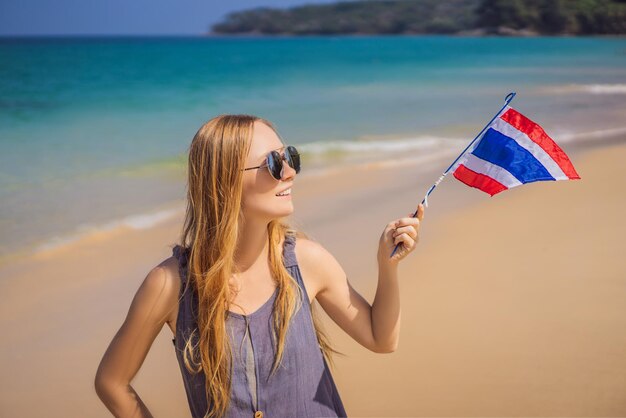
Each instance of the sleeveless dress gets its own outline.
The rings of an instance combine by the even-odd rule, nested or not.
[[[283,260],[285,267],[301,288],[304,298],[301,307],[293,317],[286,337],[282,363],[271,378],[270,373],[274,358],[275,349],[271,338],[273,315],[273,306],[278,290],[256,311],[247,315],[227,311],[227,328],[232,348],[233,368],[231,398],[226,417],[233,418],[247,417],[268,418],[347,417],[346,413],[335,383],[317,340],[311,314],[309,301],[294,251],[296,236],[287,234],[284,241]],[[194,314],[197,310],[198,302],[195,289],[191,285],[186,289],[188,252],[177,244],[172,250],[179,263],[179,272],[182,283],[175,337],[173,341],[189,405],[193,418],[202,418],[208,410],[205,392],[205,376],[203,372],[191,374],[184,365],[183,352],[185,341],[198,326]],[[197,344],[197,330],[192,343]]]

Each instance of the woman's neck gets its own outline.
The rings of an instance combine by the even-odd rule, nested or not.
[[[237,271],[243,273],[252,268],[259,262],[265,262],[268,258],[268,249],[269,251],[267,223],[256,223],[248,222],[243,224],[240,230],[239,238],[235,252],[234,259]]]

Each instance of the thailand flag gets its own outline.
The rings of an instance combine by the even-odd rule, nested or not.
[[[487,128],[481,138],[455,163],[456,167],[452,167],[454,177],[467,185],[486,192],[491,196],[508,189],[530,182],[552,180],[571,180],[580,178],[566,154],[544,131],[540,126],[512,108],[507,105]]]

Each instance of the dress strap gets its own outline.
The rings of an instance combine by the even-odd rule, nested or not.
[[[285,236],[283,248],[283,260],[285,267],[292,267],[297,265],[297,259],[295,253],[296,236],[292,234],[287,233]]]
[[[173,256],[177,259],[178,265],[178,270],[181,282],[178,301],[179,303],[179,310],[177,318],[177,324],[176,337],[171,340],[175,348],[177,344],[176,338],[177,339],[180,330],[186,329],[188,321],[193,310],[187,293],[188,259],[188,251],[179,245],[175,245],[172,249]]]
[[[187,277],[188,255],[188,251],[179,245],[175,245],[172,251],[173,256],[178,260],[179,272],[180,277],[183,287],[186,283]]]

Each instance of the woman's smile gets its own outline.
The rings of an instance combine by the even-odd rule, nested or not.
[[[281,192],[276,194],[277,197],[291,197],[291,188],[289,188]]]

